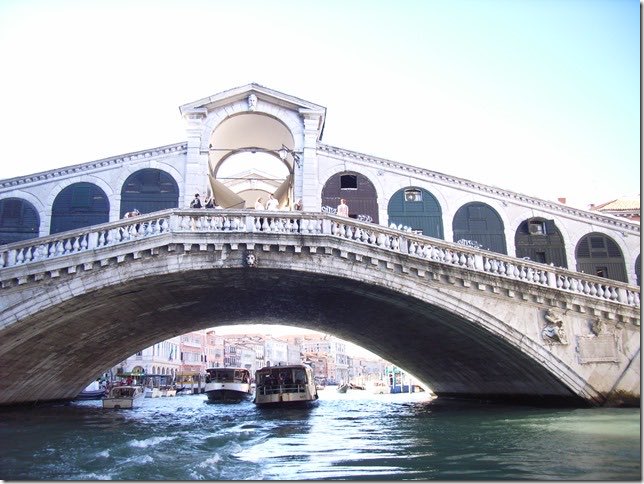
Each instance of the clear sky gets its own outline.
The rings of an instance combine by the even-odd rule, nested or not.
[[[254,82],[327,107],[324,143],[422,167],[551,200],[564,195],[577,208],[639,193],[641,166],[640,139],[640,2],[636,0],[257,0],[1,0],[0,5],[0,145],[4,179],[186,140],[178,106],[228,89]]]

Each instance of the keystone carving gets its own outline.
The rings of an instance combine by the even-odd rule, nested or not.
[[[547,322],[546,326],[543,329],[541,334],[543,339],[550,344],[569,344],[563,326],[564,322],[561,314],[551,309],[548,309],[544,316]]]
[[[254,252],[250,251],[246,253],[245,260],[247,267],[256,267],[257,265],[257,258]]]

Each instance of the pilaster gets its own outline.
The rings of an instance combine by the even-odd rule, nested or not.
[[[188,207],[195,193],[199,193],[203,195],[206,189],[207,185],[208,161],[207,154],[202,154],[200,149],[202,144],[201,140],[203,124],[207,116],[207,108],[195,108],[183,114],[186,123],[187,141],[187,151],[182,198],[183,202],[183,207]]]
[[[299,176],[294,177],[296,181],[295,192],[295,199],[302,199],[305,211],[319,210],[321,204],[318,161],[317,156],[317,142],[320,133],[321,113],[303,111],[304,129],[304,139],[302,165],[299,169],[296,165],[296,172]]]

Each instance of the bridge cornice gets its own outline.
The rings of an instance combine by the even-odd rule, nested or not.
[[[220,250],[225,243],[231,251],[277,246],[281,252],[322,251],[336,252],[339,258],[360,262],[365,260],[393,274],[413,274],[420,281],[430,278],[436,283],[463,291],[484,291],[492,297],[509,298],[521,303],[552,307],[639,325],[640,292],[638,287],[598,277],[384,227],[320,213],[296,212],[263,212],[260,217],[254,210],[171,210],[11,244],[0,247],[0,286],[2,290],[108,265],[113,260],[118,264],[141,257],[143,253],[156,254],[164,247],[180,245],[187,251],[195,244],[201,251],[213,245]]]
[[[144,150],[102,159],[80,164],[72,165],[54,170],[32,174],[30,175],[5,179],[0,181],[0,190],[5,189],[14,189],[18,187],[51,181],[57,179],[81,175],[93,172],[97,170],[122,166],[128,163],[136,161],[153,159],[162,156],[187,153],[187,142],[181,142],[173,144]]]
[[[318,142],[318,150],[338,158],[360,162],[381,167],[389,171],[394,171],[400,174],[421,176],[442,185],[489,195],[533,208],[535,207],[567,215],[576,218],[584,219],[621,230],[628,230],[638,234],[641,232],[640,225],[619,218],[582,210],[557,203],[529,196],[489,185],[402,163],[324,144]]]

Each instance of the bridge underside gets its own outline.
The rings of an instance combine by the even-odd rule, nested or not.
[[[79,296],[65,303],[64,309],[53,307],[4,330],[2,336],[8,351],[0,355],[0,403],[7,404],[73,398],[93,377],[138,351],[157,342],[192,330],[234,324],[283,324],[323,331],[357,344],[406,369],[427,384],[438,396],[531,403],[536,405],[555,404],[584,405],[583,401],[532,359],[502,339],[487,332],[480,326],[442,309],[392,291],[348,279],[298,271],[254,268],[236,269],[219,268],[175,273],[133,280]],[[9,374],[6,368],[25,368],[20,374]]]

